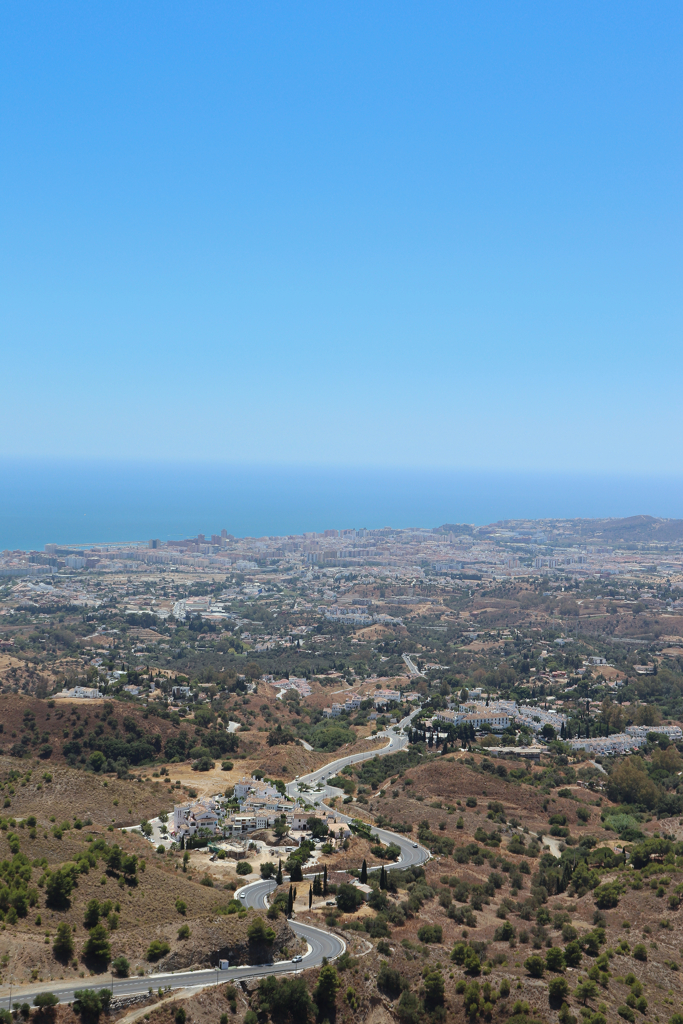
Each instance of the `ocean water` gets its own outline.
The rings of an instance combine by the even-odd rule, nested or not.
[[[433,527],[450,521],[483,524],[509,518],[617,517],[638,514],[683,518],[683,477],[630,477],[605,475],[458,471],[424,469],[255,466],[198,463],[194,464],[0,460],[0,549],[41,549],[45,543],[77,544],[144,540],[155,537],[166,540],[219,532],[223,528],[237,536],[287,535],[330,528]]]

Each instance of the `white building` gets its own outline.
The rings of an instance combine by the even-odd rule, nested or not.
[[[570,743],[573,750],[582,749],[592,753],[605,755],[626,753],[644,745],[646,741],[646,737],[632,736],[622,732],[606,737],[585,738],[571,739]]]
[[[54,695],[56,699],[62,698],[97,699],[104,696],[97,688],[93,688],[76,686],[71,689],[64,690]]]
[[[625,733],[632,737],[646,738],[649,733],[656,733],[665,735],[674,742],[683,739],[683,732],[679,726],[636,726],[632,725],[625,728]]]

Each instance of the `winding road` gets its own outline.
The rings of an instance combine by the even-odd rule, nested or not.
[[[199,988],[230,981],[291,973],[318,966],[325,959],[332,960],[342,954],[346,947],[344,941],[334,933],[291,919],[289,924],[293,931],[307,942],[308,950],[299,962],[285,961],[270,964],[235,966],[226,971],[215,969],[149,974],[143,977],[115,978],[109,974],[94,979],[36,983],[13,986],[11,994],[9,984],[0,987],[0,1008],[11,1009],[11,1004],[29,1002],[40,992],[53,992],[61,1003],[73,1002],[75,990],[110,988],[115,998],[136,995],[160,988],[186,989]],[[397,752],[405,747],[408,741],[403,731],[417,712],[417,710],[384,733],[378,734],[378,739],[386,738],[390,741],[382,748],[339,758],[288,785],[286,790],[290,796],[300,796],[310,803],[321,804],[325,797],[343,795],[343,791],[325,784],[317,791],[300,791],[300,786],[317,786],[349,764]],[[385,845],[391,842],[400,847],[401,857],[394,863],[386,866],[387,870],[423,864],[430,856],[426,849],[401,835],[382,829],[374,829]],[[260,880],[242,887],[235,895],[249,908],[267,909],[269,894],[277,887],[274,880]],[[340,815],[347,823],[352,820],[349,816]]]

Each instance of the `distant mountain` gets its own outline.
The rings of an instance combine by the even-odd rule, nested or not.
[[[439,534],[453,533],[456,534],[466,534],[471,535],[474,531],[474,526],[467,524],[445,524],[439,527],[434,528],[433,532]]]
[[[577,523],[578,532],[584,537],[589,536],[600,537],[613,544],[621,542],[669,542],[683,540],[683,519],[663,519],[645,515],[637,515],[620,519],[582,520]]]

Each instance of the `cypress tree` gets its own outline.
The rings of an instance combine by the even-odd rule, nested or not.
[[[311,909],[313,898],[313,891],[312,886],[309,886],[309,910]]]
[[[323,888],[323,894],[325,897],[328,893],[328,883],[327,870],[327,866],[325,863],[324,867]]]
[[[360,875],[360,880],[361,884],[367,884],[367,866],[365,858],[362,864]]]
[[[276,881],[278,886],[282,885],[283,879],[282,871],[281,858],[279,858],[278,864],[278,868],[276,877]]]
[[[293,909],[293,889],[290,883],[288,896],[287,915],[288,918],[291,918]]]

